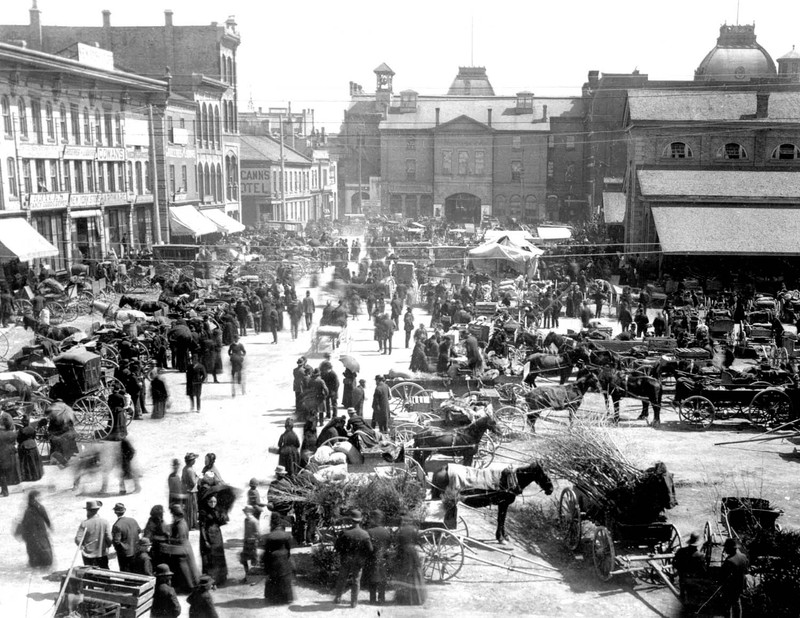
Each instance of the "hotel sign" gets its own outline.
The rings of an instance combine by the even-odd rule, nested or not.
[[[241,176],[240,191],[243,196],[272,196],[271,185],[271,170],[268,168],[243,168],[241,171]]]

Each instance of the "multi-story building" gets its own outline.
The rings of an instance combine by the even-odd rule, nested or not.
[[[588,215],[583,177],[582,102],[581,98],[543,98],[524,91],[512,97],[496,96],[483,67],[461,67],[446,96],[423,96],[412,90],[404,90],[398,96],[393,93],[394,72],[384,64],[376,69],[376,93],[364,94],[360,86],[351,83],[351,102],[339,137],[346,156],[343,167],[347,212],[357,212],[360,203],[368,199],[383,212],[412,217],[440,216],[451,222],[479,222],[484,214],[534,223],[549,220],[578,220]],[[380,186],[380,196],[369,194],[370,186]]]
[[[157,235],[158,205],[154,203],[150,113],[151,107],[164,107],[168,94],[168,82],[117,70],[111,52],[77,43],[64,50],[64,57],[0,42],[0,112],[4,129],[0,134],[0,217],[21,215],[60,251],[54,265],[62,268],[71,263],[102,258],[111,250],[148,247]]]
[[[300,112],[292,112],[291,105],[287,107],[271,107],[264,111],[260,106],[257,110],[251,109],[245,112],[240,111],[238,117],[240,133],[248,135],[267,135],[279,140],[283,134],[284,141],[290,144],[293,148],[297,148],[298,144],[294,144],[292,140],[301,142],[313,136],[316,132],[314,124],[314,109],[304,109]]]
[[[311,158],[312,162],[311,179],[312,204],[311,219],[315,220],[339,218],[338,189],[338,169],[337,162],[333,160],[327,150],[313,149]]]
[[[102,26],[42,26],[41,12],[34,1],[29,25],[0,25],[0,41],[24,40],[31,49],[54,53],[79,42],[98,46],[113,53],[120,66],[148,78],[169,81],[172,96],[169,111],[155,117],[157,160],[156,189],[159,199],[169,206],[196,204],[202,209],[217,209],[236,219],[240,217],[238,191],[239,169],[238,136],[238,100],[236,54],[240,39],[235,19],[231,16],[222,24],[214,22],[207,26],[174,26],[172,10],[166,10],[164,26],[111,26],[111,11],[103,11]],[[167,232],[166,208],[162,208],[165,215],[161,223],[162,231]],[[191,143],[179,143],[186,138],[183,129],[193,136]],[[182,194],[184,167],[186,166],[186,191]],[[176,169],[174,184],[170,173],[172,166]],[[194,118],[186,116],[193,106]]]
[[[255,226],[268,221],[285,221],[299,223],[305,223],[314,218],[312,182],[313,165],[312,160],[287,146],[281,147],[280,141],[267,136],[257,136],[241,135],[240,139],[241,155],[241,186],[243,223]]]

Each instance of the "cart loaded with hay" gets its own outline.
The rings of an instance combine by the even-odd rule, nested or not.
[[[616,575],[629,574],[641,580],[653,583],[664,582],[673,592],[671,562],[675,552],[681,545],[681,537],[676,527],[667,521],[665,511],[677,505],[672,475],[660,461],[646,470],[639,469],[624,455],[605,428],[597,425],[576,423],[570,432],[548,436],[541,459],[551,475],[569,481],[572,485],[561,492],[558,507],[559,532],[564,543],[571,551],[577,550],[590,530],[584,523],[594,524],[591,542],[592,561],[597,578],[607,582]]]

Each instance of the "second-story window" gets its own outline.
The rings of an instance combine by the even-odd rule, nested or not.
[[[105,136],[107,146],[111,147],[114,143],[113,121],[112,116],[110,111],[104,111],[103,116],[104,120]]]
[[[91,130],[91,120],[89,110],[86,106],[83,111],[83,115],[84,119],[83,121],[84,143],[87,145],[92,145]]]
[[[95,141],[98,145],[102,143],[102,119],[100,111],[97,108],[95,111],[95,124],[94,128],[95,134]]]
[[[416,138],[408,138],[406,141],[406,150],[411,151],[415,151],[416,149]]]
[[[476,150],[474,153],[474,157],[475,175],[481,175],[485,173],[485,152],[482,150]]]
[[[53,109],[51,102],[47,102],[45,108],[45,120],[47,136],[48,140],[55,141],[55,123]]]
[[[29,137],[28,136],[27,108],[24,100],[21,96],[18,99],[18,112],[20,135],[25,138]]]
[[[31,102],[31,110],[32,126],[36,139],[38,143],[43,143],[44,139],[42,124],[42,114],[41,105],[38,100],[32,99]]]
[[[416,159],[406,159],[406,180],[416,180]]]
[[[568,150],[574,150],[575,148],[576,143],[576,139],[574,135],[567,135],[566,138],[565,145],[565,149]]]
[[[458,175],[467,175],[469,172],[469,153],[466,151],[458,151]]]
[[[522,170],[523,170],[521,161],[511,161],[511,180],[518,182],[522,180]]]
[[[63,161],[62,168],[63,187],[63,191],[68,192],[72,192],[72,180],[71,169],[72,165],[71,161]]]
[[[452,150],[442,150],[442,174],[448,175],[452,174]]]
[[[70,104],[70,117],[72,134],[72,138],[75,144],[80,144],[81,139],[80,136],[81,133],[80,128],[80,115],[79,108],[77,104]]]
[[[4,134],[8,137],[13,136],[13,128],[10,104],[8,97],[4,95],[0,98],[0,109],[3,119],[3,126]]]
[[[121,146],[123,142],[122,137],[122,119],[120,113],[115,113],[115,140],[117,146]]]
[[[69,139],[68,129],[69,127],[67,114],[67,110],[65,104],[61,104],[59,108],[59,115],[60,133],[62,142],[66,143]]]
[[[23,159],[22,162],[23,182],[23,186],[25,193],[30,194],[33,192],[32,187],[32,176],[31,163],[30,159]]]

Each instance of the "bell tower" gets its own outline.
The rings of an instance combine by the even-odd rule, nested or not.
[[[393,87],[392,83],[393,81],[394,71],[385,63],[383,63],[374,70],[376,77],[376,100],[385,104],[388,105],[390,104]]]

